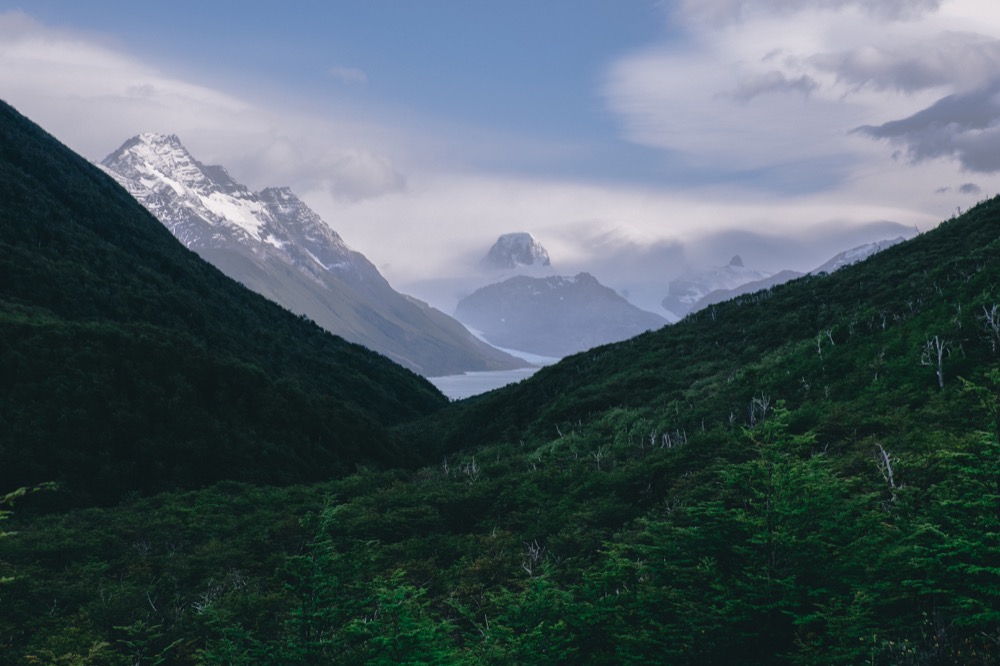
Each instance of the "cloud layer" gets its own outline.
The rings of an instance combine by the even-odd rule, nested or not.
[[[502,232],[529,230],[551,253],[555,271],[590,271],[605,283],[656,306],[668,281],[684,268],[724,263],[737,252],[754,268],[809,270],[849,246],[898,235],[901,228],[926,228],[998,186],[985,175],[1000,170],[1000,83],[992,78],[1000,69],[1000,22],[991,0],[810,0],[690,0],[665,9],[665,36],[624,53],[595,76],[595,105],[604,104],[619,133],[600,140],[614,145],[637,144],[652,158],[645,180],[629,184],[616,171],[621,153],[607,155],[605,172],[582,178],[565,175],[590,146],[498,131],[490,126],[458,126],[415,119],[408,108],[357,108],[259,84],[260,92],[234,91],[228,81],[192,81],[158,68],[104,40],[42,25],[20,12],[0,14],[0,89],[7,100],[83,155],[98,161],[135,133],[153,131],[177,134],[200,161],[221,164],[249,186],[289,185],[355,247],[365,253],[401,289],[466,273]],[[319,79],[337,90],[371,91],[365,71],[339,64],[319,71]],[[516,163],[563,164],[562,174],[475,165]],[[974,182],[962,171],[979,172]]]
[[[891,143],[904,147],[907,157],[914,162],[946,157],[956,159],[967,172],[990,173],[1000,171],[1000,79],[969,93],[950,95],[939,100],[929,107],[903,119],[892,121],[876,126],[863,126],[856,129],[856,133],[879,139],[886,139]]]
[[[691,39],[683,50],[668,42],[635,52],[610,67],[603,88],[609,106],[621,119],[623,136],[633,142],[670,152],[698,168],[778,170],[784,165],[806,165],[815,183],[847,178],[872,159],[871,147],[850,140],[849,131],[861,127],[852,136],[891,140],[904,146],[912,161],[954,157],[967,170],[994,171],[992,126],[997,116],[995,78],[1000,70],[1000,19],[992,6],[978,0],[887,0],[876,3],[858,0],[713,0],[691,0],[669,16]]]

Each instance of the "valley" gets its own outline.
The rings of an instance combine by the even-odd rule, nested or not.
[[[90,664],[391,664],[646,664],[986,664],[1000,661],[1000,491],[1000,326],[1000,198],[987,199],[937,227],[830,273],[804,275],[692,311],[676,323],[581,349],[511,385],[451,402],[422,375],[249,290],[190,250],[122,186],[7,105],[0,108],[0,416],[0,651],[7,663]],[[306,215],[288,192],[256,193],[231,185],[248,207],[272,201]],[[285,242],[277,227],[249,226],[224,232]],[[169,203],[171,192],[159,185],[149,190]]]

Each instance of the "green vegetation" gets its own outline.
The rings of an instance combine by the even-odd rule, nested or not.
[[[281,484],[317,480],[353,470],[358,463],[411,464],[411,451],[397,442],[387,426],[436,410],[448,402],[428,382],[360,346],[349,344],[237,285],[190,252],[111,179],[4,105],[0,109],[0,414],[0,490],[47,481],[60,481],[62,504],[112,503],[127,493],[198,487],[223,478]]]
[[[334,380],[313,373],[341,355],[340,344],[287,316],[255,332],[254,339],[282,326],[310,341],[294,373],[268,354],[293,354],[266,346],[251,360],[239,355],[248,318],[228,324],[212,316],[212,337],[189,322],[183,309],[150,318],[75,316],[12,294],[3,281],[3,374],[56,399],[46,402],[6,387],[0,405],[7,429],[0,456],[21,465],[9,488],[80,467],[79,490],[95,472],[120,486],[99,505],[54,510],[44,493],[24,498],[7,522],[18,534],[1,540],[0,660],[31,664],[509,664],[992,664],[1000,661],[1000,199],[995,198],[911,241],[830,276],[807,278],[710,308],[657,332],[571,357],[518,385],[448,406],[409,374],[378,364],[369,390],[399,407],[383,411],[367,397],[343,416]],[[329,427],[346,462],[311,474],[310,429],[328,426],[327,418],[347,425]],[[64,443],[47,454],[14,445],[24,436],[40,447],[36,429]],[[262,395],[307,410],[282,421]],[[114,393],[92,393],[88,381],[107,391],[124,372],[133,383]],[[17,263],[5,247],[2,277],[34,255],[26,249]],[[216,275],[201,266],[191,288]],[[74,434],[98,449],[70,447]],[[108,290],[126,304],[129,286]],[[202,458],[182,463],[184,447]]]

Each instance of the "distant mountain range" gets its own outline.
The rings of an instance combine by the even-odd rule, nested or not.
[[[844,267],[864,260],[879,252],[903,242],[907,239],[902,236],[893,239],[879,241],[861,245],[837,254],[822,265],[811,271],[810,274],[817,275],[824,273],[831,273]]]
[[[100,164],[185,245],[231,277],[296,313],[307,316],[324,328],[376,351],[424,376],[458,374],[466,371],[523,368],[524,362],[482,343],[454,319],[420,301],[396,292],[366,257],[349,247],[340,236],[288,188],[268,188],[255,193],[236,181],[223,167],[205,165],[193,158],[176,136],[147,133],[131,138]]]
[[[600,284],[595,277],[587,273],[580,273],[574,277],[542,277],[516,276],[478,290],[458,302],[455,316],[468,326],[481,332],[488,341],[498,346],[546,356],[562,357],[600,345],[629,338],[648,330],[658,329],[668,322],[663,317],[637,308],[613,290]]]
[[[671,282],[668,287],[668,295],[663,299],[662,306],[677,319],[711,305],[744,295],[772,287],[807,274],[791,270],[783,270],[773,274],[769,274],[746,268],[740,256],[736,254],[726,266],[717,267],[704,271],[688,274]],[[881,251],[904,241],[904,236],[893,239],[864,244],[839,253],[808,274],[816,275],[833,272],[843,267],[863,260]]]

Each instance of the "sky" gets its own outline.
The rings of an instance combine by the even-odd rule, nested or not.
[[[1000,14],[993,0],[513,0],[501,3],[460,0],[372,0],[137,3],[115,0],[0,0],[0,97],[88,159],[99,161],[133,135],[146,131],[176,134],[197,160],[223,166],[249,187],[289,186],[353,246],[371,259],[395,287],[450,310],[479,259],[502,232],[530,231],[548,251],[557,274],[588,272],[652,310],[669,281],[686,270],[724,264],[738,252],[747,266],[767,271],[812,269],[843,249],[932,226],[1000,190]]]

